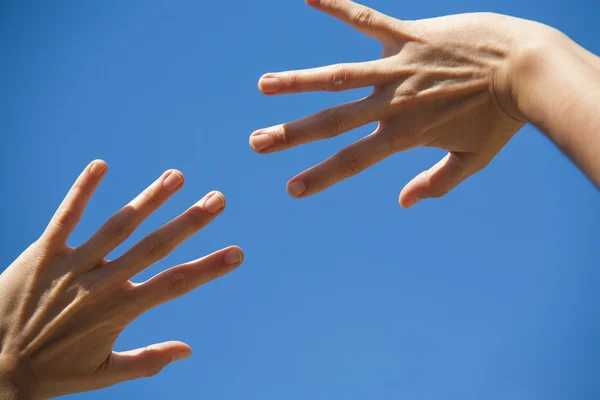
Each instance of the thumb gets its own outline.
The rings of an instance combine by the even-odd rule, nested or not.
[[[114,384],[125,381],[154,376],[164,369],[168,365],[173,362],[189,357],[191,354],[191,349],[187,344],[180,342],[164,342],[166,343],[154,344],[144,348],[123,352],[112,352],[111,361],[106,371],[108,375],[106,378]]]
[[[417,176],[405,186],[400,195],[399,201],[401,206],[405,208],[410,208],[422,200],[429,198],[439,198],[445,195],[468,177],[474,174],[482,169],[481,158],[474,154],[468,153],[454,153],[450,153],[430,169],[421,173]]]

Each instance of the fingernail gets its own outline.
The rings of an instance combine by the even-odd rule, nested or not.
[[[306,191],[306,187],[303,181],[299,180],[288,184],[288,185],[287,189],[289,194],[293,196],[293,197],[297,197],[301,195]]]
[[[213,214],[221,210],[225,205],[224,199],[223,199],[222,195],[218,194],[214,194],[209,198],[205,201],[205,205],[204,206],[206,210],[212,214]]]
[[[225,261],[228,265],[234,265],[239,264],[242,260],[242,256],[241,252],[237,249],[231,249],[226,253],[224,257]]]
[[[100,177],[105,170],[106,168],[105,164],[101,162],[95,161],[92,165],[89,172],[92,177],[96,178]]]
[[[254,150],[256,151],[260,151],[264,150],[273,145],[273,142],[271,136],[267,134],[262,133],[251,137],[250,143]]]
[[[191,354],[192,353],[186,350],[184,350],[177,353],[172,356],[172,362],[178,361],[186,358],[190,356]]]
[[[164,179],[163,184],[164,189],[170,192],[175,190],[176,189],[183,183],[183,178],[180,173],[176,172],[172,172]]]
[[[259,87],[262,92],[265,93],[272,93],[278,91],[281,87],[281,82],[278,78],[270,77],[268,78],[264,78],[260,79],[259,83]]]

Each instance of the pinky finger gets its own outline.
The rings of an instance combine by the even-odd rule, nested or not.
[[[134,293],[133,297],[141,310],[146,311],[190,292],[202,285],[223,276],[237,268],[243,262],[244,254],[240,248],[234,246],[219,251],[195,261],[174,267],[157,275],[148,281],[134,287]]]
[[[101,181],[107,170],[107,166],[105,162],[101,160],[95,160],[87,166],[78,178],[68,193],[51,220],[43,235],[51,244],[60,245],[64,245],[81,218],[88,202]]]

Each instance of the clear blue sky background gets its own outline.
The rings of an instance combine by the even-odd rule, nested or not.
[[[156,378],[124,384],[101,392],[75,395],[79,399],[453,399],[461,400],[600,399],[600,196],[591,183],[534,128],[526,127],[485,171],[467,182],[444,199],[427,201],[408,211],[398,208],[397,196],[405,182],[443,156],[438,150],[419,150],[397,155],[360,175],[306,201],[289,198],[284,189],[287,179],[370,131],[368,127],[336,139],[269,156],[257,156],[246,143],[252,130],[307,115],[324,107],[361,96],[362,92],[265,98],[256,90],[256,80],[265,72],[378,58],[380,45],[306,6],[302,0],[224,1],[3,1],[0,7],[0,157],[3,174],[1,269],[39,235],[79,171],[92,159],[104,158],[111,168],[69,244],[80,244],[106,219],[168,168],[179,168],[187,177],[186,187],[146,222],[118,253],[186,208],[211,190],[220,189],[228,198],[228,210],[216,222],[138,278],[142,280],[172,265],[193,259],[230,244],[238,244],[246,250],[246,263],[234,273],[142,317],[126,330],[116,345],[122,350],[171,339],[185,340],[195,350],[193,357],[171,366]],[[498,0],[423,1],[369,0],[366,4],[399,18],[414,19],[470,11],[494,11],[535,19],[556,26],[596,53],[600,53],[597,25],[600,7],[595,1],[536,0],[513,2]]]

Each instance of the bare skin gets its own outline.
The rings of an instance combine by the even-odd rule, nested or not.
[[[146,237],[116,260],[105,260],[106,256],[119,245],[149,216],[183,186],[184,177],[178,170],[167,171],[141,194],[116,214],[85,243],[76,248],[67,247],[67,239],[81,218],[88,201],[107,171],[106,163],[98,160],[90,164],[79,177],[40,238],[25,251],[0,277],[0,400],[42,399],[107,387],[124,381],[155,375],[170,363],[192,355],[190,347],[183,342],[166,342],[126,352],[113,352],[115,341],[126,326],[146,311],[185,294],[203,284],[224,275],[239,266],[243,260],[243,252],[237,247],[229,247],[203,258],[170,269],[141,284],[132,283],[130,279],[149,266],[164,258],[184,241],[207,225],[225,209],[225,199],[221,193],[212,192],[175,219]]]
[[[277,152],[314,141],[333,137],[373,122],[380,123],[375,131],[321,163],[293,178],[286,186],[290,195],[301,198],[313,195],[372,166],[393,154],[421,146],[445,149],[449,153],[441,161],[409,182],[401,192],[399,202],[404,207],[411,207],[423,199],[442,197],[464,180],[484,168],[526,123],[531,122],[539,127],[600,186],[600,119],[596,110],[600,100],[600,59],[583,49],[556,30],[538,23],[496,14],[467,14],[415,21],[400,21],[348,0],[306,0],[311,6],[341,20],[382,43],[383,53],[380,60],[353,64],[342,64],[314,69],[265,74],[259,81],[259,89],[268,96],[316,91],[337,91],[373,87],[372,93],[365,98],[318,112],[311,116],[254,132],[250,138],[250,146],[259,153]]]
[[[374,87],[373,93],[364,99],[330,109],[300,120],[257,131],[250,138],[251,147],[262,153],[280,151],[302,144],[335,136],[375,121],[380,123],[376,131],[329,159],[290,180],[287,190],[295,197],[310,196],[377,163],[390,155],[423,145],[448,150],[448,155],[435,166],[413,179],[400,194],[400,205],[408,207],[425,198],[441,196],[487,165],[521,127],[530,121],[541,129],[600,186],[600,118],[595,110],[600,102],[600,60],[552,28],[533,22],[495,14],[468,14],[417,21],[399,21],[347,0],[307,0],[314,7],[338,18],[380,41],[385,47],[380,61],[268,74],[259,81],[259,88],[268,95]],[[235,246],[167,271],[140,285],[129,281],[133,276],[163,257],[221,213],[226,202],[220,193],[211,193],[177,219],[146,238],[118,259],[109,261],[104,258],[184,183],[179,171],[169,171],[106,224],[92,239],[73,250],[65,242],[81,217],[84,207],[106,171],[106,165],[98,160],[86,168],[56,214],[45,233],[0,276],[0,400],[40,399],[106,387],[123,381],[153,375],[173,361],[190,355],[191,349],[182,342],[167,342],[124,353],[113,352],[114,341],[126,326],[143,312],[223,275],[240,265],[244,254]]]

